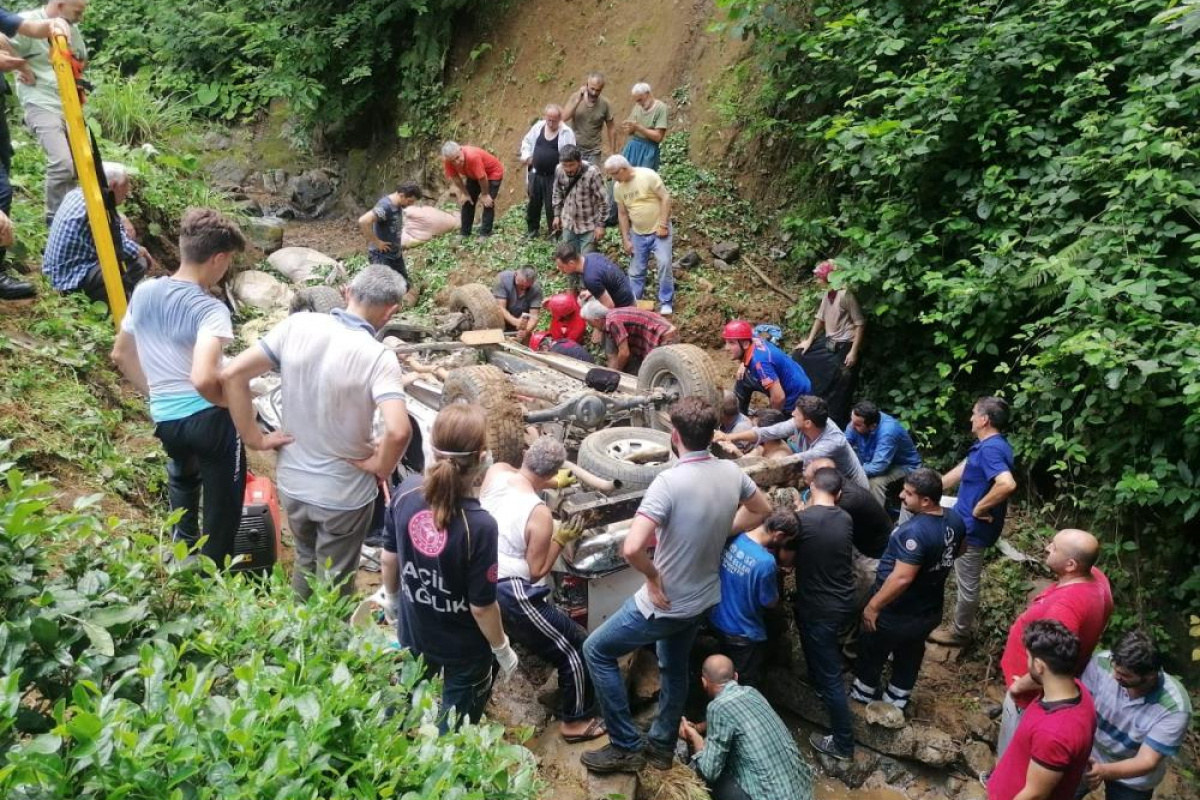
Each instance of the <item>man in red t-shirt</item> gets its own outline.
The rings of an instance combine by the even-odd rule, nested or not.
[[[1079,639],[1079,654],[1073,675],[1080,674],[1090,658],[1113,611],[1113,602],[1109,581],[1102,571],[1094,566],[1099,553],[1099,544],[1092,534],[1078,529],[1065,529],[1057,533],[1046,548],[1046,564],[1057,575],[1057,581],[1036,596],[1012,625],[1001,660],[1001,668],[1007,688],[997,745],[997,754],[1003,756],[1024,711],[1037,696],[1038,686],[1028,673],[1022,637],[1028,625],[1037,619],[1052,619],[1061,623]]]
[[[480,148],[447,141],[441,149],[445,175],[456,187],[458,200],[461,206],[461,235],[466,238],[472,233],[476,204],[485,185],[488,189],[482,200],[484,208],[480,226],[480,237],[491,236],[495,213],[494,202],[504,175],[503,165],[495,156]]]
[[[1087,689],[1074,677],[1079,659],[1079,639],[1061,623],[1047,618],[1029,622],[1021,639],[1026,652],[1027,674],[1041,691],[1022,717],[1010,745],[987,780],[988,800],[1073,800],[1087,767],[1096,727],[1096,714],[1092,698]]]

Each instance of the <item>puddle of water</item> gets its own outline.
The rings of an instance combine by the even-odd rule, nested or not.
[[[816,782],[814,794],[815,800],[906,800],[905,795],[892,789],[874,788],[849,789],[843,784],[836,780],[824,777],[819,777]]]

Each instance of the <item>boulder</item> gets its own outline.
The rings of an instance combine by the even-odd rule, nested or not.
[[[713,244],[710,250],[714,258],[730,263],[735,261],[740,257],[741,251],[740,245],[734,242],[726,241]]]
[[[272,268],[284,275],[295,285],[302,285],[313,282],[335,283],[344,276],[345,272],[340,262],[312,248],[291,246],[280,249],[270,254],[268,261]]]
[[[286,224],[284,220],[271,216],[248,219],[245,229],[246,235],[253,244],[268,254],[272,253],[281,248]]]
[[[249,178],[253,170],[241,161],[228,157],[216,159],[203,170],[214,183],[233,187],[241,187]]]
[[[230,283],[231,291],[239,304],[265,311],[269,311],[278,308],[285,308],[290,304],[293,293],[287,286],[273,276],[259,270],[246,270],[233,277]]]
[[[265,191],[272,194],[277,194],[282,192],[286,187],[289,177],[286,171],[279,169],[265,170],[261,175],[261,182]]]
[[[325,212],[334,199],[337,186],[335,179],[336,173],[326,169],[312,169],[304,172],[292,178],[287,182],[285,194],[299,215],[305,217],[317,217]]]
[[[972,741],[963,746],[962,757],[969,774],[976,776],[990,772],[997,761],[991,747],[983,742],[977,741]]]

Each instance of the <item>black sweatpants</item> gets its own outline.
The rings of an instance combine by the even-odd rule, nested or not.
[[[528,232],[534,234],[539,233],[541,217],[545,215],[547,230],[551,229],[554,217],[553,200],[553,186],[555,177],[553,173],[544,176],[530,170],[527,177],[528,199],[526,218]]]
[[[202,533],[208,537],[200,552],[224,568],[226,557],[233,557],[236,532],[240,525],[246,477],[245,450],[227,409],[212,407],[179,420],[157,423],[154,433],[161,441],[168,456],[168,494],[172,510],[183,508],[185,512],[174,532],[174,538],[194,546]],[[203,525],[199,524],[199,512],[203,494]]]
[[[858,641],[859,653],[854,669],[855,681],[852,691],[857,700],[876,699],[882,671],[890,654],[893,662],[890,680],[882,698],[902,709],[906,707],[920,669],[926,649],[926,638],[940,623],[940,616],[906,617],[881,613],[877,620],[875,632],[863,631]]]
[[[464,236],[470,236],[473,227],[476,205],[482,189],[480,183],[474,179],[467,178],[465,183],[470,201],[461,205],[461,222],[460,233]],[[484,207],[480,224],[480,235],[486,236],[492,234],[495,215],[495,205],[491,207]],[[494,200],[498,196],[501,180],[488,181],[488,194]]]

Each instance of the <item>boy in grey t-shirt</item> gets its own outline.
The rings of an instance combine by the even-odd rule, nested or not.
[[[611,744],[583,755],[582,763],[594,772],[637,771],[647,762],[663,769],[670,768],[687,692],[687,659],[697,631],[708,610],[720,601],[719,561],[726,542],[734,533],[755,528],[772,509],[767,498],[734,462],[715,459],[707,451],[718,423],[717,409],[698,397],[686,397],[671,408],[672,444],[681,457],[673,467],[657,476],[647,491],[623,546],[625,559],[646,577],[646,584],[584,642],[584,655],[598,694]],[[633,722],[616,659],[647,644],[657,644],[662,680],[659,714],[649,732],[647,745]],[[658,535],[653,560],[646,550],[653,536]]]
[[[207,538],[200,551],[221,566],[234,554],[234,539],[240,523],[246,472],[244,449],[226,409],[219,374],[223,346],[233,338],[229,310],[207,292],[226,274],[236,254],[244,249],[245,240],[238,226],[214,210],[192,208],[182,217],[180,239],[181,266],[173,276],[145,281],[135,289],[111,356],[127,379],[148,396],[156,433],[168,455],[168,490],[171,507],[185,512],[175,530],[175,537],[193,547],[202,535]],[[203,521],[198,520],[203,496]]]

